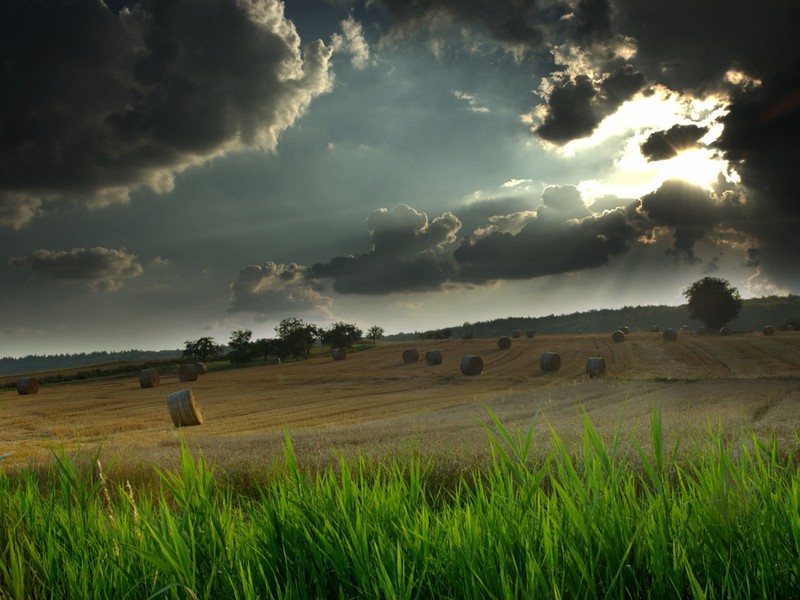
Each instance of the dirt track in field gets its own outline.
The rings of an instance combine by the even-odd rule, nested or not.
[[[202,447],[208,459],[219,464],[256,465],[281,458],[284,433],[290,434],[301,461],[326,461],[335,453],[433,452],[457,456],[468,464],[487,454],[487,405],[507,424],[528,427],[534,418],[544,445],[549,444],[549,424],[571,445],[581,438],[581,410],[585,412],[602,434],[608,437],[622,420],[626,437],[632,432],[646,441],[654,404],[660,404],[668,438],[698,438],[710,428],[732,437],[751,430],[762,436],[775,435],[784,446],[796,446],[800,422],[800,332],[778,333],[770,338],[757,333],[707,338],[681,334],[677,342],[664,342],[660,334],[634,333],[617,345],[609,335],[540,336],[513,340],[510,350],[499,350],[494,339],[380,345],[337,362],[325,359],[208,373],[192,384],[180,383],[175,376],[164,376],[159,388],[141,389],[137,378],[44,386],[37,395],[19,397],[15,391],[0,391],[0,454],[15,451],[3,464],[18,465],[50,458],[54,449],[94,448],[102,442],[105,460],[173,464],[181,436]],[[191,386],[201,404],[205,422],[201,427],[174,429],[166,405],[167,394]],[[458,366],[464,354],[477,354],[485,361],[483,374],[466,378]],[[609,368],[605,377],[589,380],[585,374],[586,360],[593,356],[603,356]],[[542,373],[538,362],[543,351],[559,352],[563,363],[557,373]],[[425,364],[425,350],[441,349],[445,361],[436,367]],[[420,351],[420,362],[403,364],[402,350],[413,346]]]

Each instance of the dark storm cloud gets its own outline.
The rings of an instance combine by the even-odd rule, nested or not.
[[[556,82],[547,99],[547,106],[541,123],[532,130],[543,139],[556,144],[563,144],[578,138],[589,136],[605,117],[615,112],[623,102],[629,99],[645,85],[645,78],[643,74],[635,70],[629,65],[623,65],[606,74],[598,81],[594,81],[587,75],[581,74]]]
[[[252,265],[241,270],[238,279],[231,284],[231,302],[227,312],[232,313],[250,312],[263,316],[280,316],[290,312],[326,314],[331,301],[324,293],[324,287],[320,281],[312,276],[307,267],[295,264],[282,264],[268,262],[263,265]]]
[[[674,125],[669,130],[652,133],[640,147],[642,154],[650,161],[664,160],[675,157],[681,151],[696,146],[699,140],[708,132],[708,128],[694,125]]]
[[[116,291],[124,284],[119,280],[140,276],[144,271],[137,257],[123,249],[118,250],[101,247],[93,248],[76,248],[66,251],[37,250],[26,256],[9,259],[9,265],[16,268],[28,269],[35,273],[45,274],[59,280],[85,283],[92,289],[98,291]]]
[[[232,0],[144,0],[116,13],[97,0],[54,0],[50,2],[7,0],[0,4],[0,224],[19,228],[43,208],[42,201],[67,200],[96,205],[127,200],[131,191],[144,185],[160,193],[172,189],[174,174],[227,152],[250,147],[274,149],[278,136],[304,112],[313,97],[330,89],[329,50],[319,41],[302,50],[294,26],[283,17],[283,4],[270,0],[243,3]]]
[[[452,276],[454,267],[444,248],[454,242],[462,223],[449,211],[429,221],[427,215],[405,205],[399,205],[392,210],[382,209],[373,212],[367,220],[367,228],[370,234],[373,249],[368,253],[335,258],[329,262],[314,264],[311,270],[315,277],[333,279],[333,290],[343,294],[357,294],[378,295],[396,292],[425,291],[438,290]]]

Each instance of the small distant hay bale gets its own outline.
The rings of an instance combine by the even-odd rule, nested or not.
[[[530,329],[529,328],[526,332],[527,338],[534,338],[534,330]]]
[[[426,352],[425,357],[426,363],[429,365],[438,365],[442,364],[443,357],[441,351],[433,349],[435,350],[430,350]]]
[[[404,363],[411,363],[419,361],[419,351],[416,349],[405,349],[402,354],[402,359]]]
[[[208,373],[208,368],[205,362],[197,362],[195,363],[194,363],[198,370],[198,375],[204,375]]]
[[[628,335],[630,334],[630,328],[627,326],[623,326],[625,325],[621,326],[618,329],[623,332],[623,334],[627,336]]]
[[[684,332],[688,332],[689,330],[689,329],[688,325],[685,325],[684,323],[684,325],[680,327],[680,331]]]
[[[591,357],[587,360],[586,369],[587,374],[590,378],[603,376],[606,372],[606,363],[604,357]]]
[[[185,364],[180,366],[178,373],[179,381],[184,382],[197,381],[199,374],[199,370],[195,364]]]
[[[512,333],[512,337],[516,339],[517,338],[521,338],[521,330],[513,330]]]
[[[667,329],[663,331],[662,337],[664,341],[676,341],[678,337],[678,332],[673,329]]]
[[[470,340],[473,339],[474,335],[473,332],[467,332],[462,335],[462,339],[466,340]]]
[[[625,333],[621,330],[617,330],[613,332],[612,336],[612,340],[617,343],[622,343],[625,339]]]
[[[763,335],[766,336],[773,336],[775,333],[775,328],[772,326],[768,325],[763,328]]]
[[[652,327],[652,332],[654,333],[658,333],[660,331],[660,327],[656,325]]]
[[[466,355],[462,357],[460,364],[460,370],[465,375],[479,375],[483,369],[483,361],[478,355]]]
[[[788,324],[785,326],[785,330],[788,331],[792,331],[794,330],[793,325],[789,324]]]
[[[141,388],[154,388],[160,386],[160,374],[158,370],[159,369],[152,368],[148,369],[144,369],[140,371],[139,380]]]
[[[345,360],[347,355],[345,348],[332,348],[332,357],[334,361],[338,361]]]
[[[16,383],[18,395],[30,395],[38,393],[38,380],[34,377],[28,377],[20,379]]]
[[[497,342],[498,348],[502,350],[506,350],[510,348],[511,346],[511,338],[507,337],[508,336],[504,336],[499,338]]]
[[[561,356],[557,353],[548,351],[542,354],[540,360],[540,367],[542,371],[555,372],[559,370],[561,365]]]
[[[722,327],[719,331],[719,335],[724,336],[729,336],[731,333],[731,329],[726,326]]]
[[[190,387],[182,390],[169,394],[167,398],[167,404],[171,418],[175,427],[197,426],[203,423],[203,417],[198,400]]]

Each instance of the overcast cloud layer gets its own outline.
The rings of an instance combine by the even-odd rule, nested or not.
[[[346,319],[405,330],[547,309],[536,295],[556,306],[584,308],[680,299],[680,288],[707,273],[728,277],[747,294],[800,292],[796,260],[800,207],[795,189],[800,108],[800,10],[792,0],[777,0],[764,7],[750,3],[642,2],[635,0],[448,0],[348,2],[254,0],[10,1],[0,3],[0,267],[5,286],[0,299],[0,353],[75,347],[148,345],[138,315],[153,314],[155,345],[180,345],[184,338],[248,327],[267,329],[287,315],[325,322]],[[99,333],[104,318],[119,322],[119,341]],[[667,292],[653,300],[649,277],[657,272]],[[557,294],[574,294],[575,281],[583,281],[582,305]],[[602,280],[626,280],[625,286],[593,287]]]

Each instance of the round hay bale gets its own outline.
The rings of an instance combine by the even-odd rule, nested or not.
[[[529,338],[534,338],[534,330],[530,329],[528,329],[526,333],[528,339]]]
[[[731,334],[731,330],[726,326],[724,327],[723,327],[719,330],[719,334],[722,336],[728,336]]]
[[[766,336],[772,336],[775,334],[775,330],[773,326],[766,325],[763,329],[763,335]]]
[[[182,390],[169,394],[167,398],[167,404],[171,418],[175,427],[197,426],[203,423],[203,417],[198,400],[190,388],[187,388]]]
[[[346,359],[346,353],[345,349],[341,348],[332,348],[332,357],[334,361],[340,361]]]
[[[630,334],[630,330],[628,326],[620,326],[618,329],[626,336]]]
[[[160,386],[160,375],[158,369],[151,368],[149,369],[144,369],[140,371],[139,380],[141,388],[154,388]]]
[[[660,331],[660,327],[656,325],[652,327],[652,332],[654,333],[658,333]]]
[[[20,379],[16,383],[18,395],[30,395],[38,393],[38,380],[34,377],[28,377]]]
[[[542,354],[540,360],[540,367],[542,371],[554,372],[559,370],[561,365],[561,356],[557,353],[548,351]]]
[[[785,328],[786,331],[793,331],[794,329],[792,325],[791,324],[787,324]]]
[[[438,365],[442,364],[442,360],[443,360],[441,351],[437,350],[430,350],[426,352],[425,358],[427,365]]]
[[[510,348],[511,346],[511,338],[507,337],[508,336],[504,336],[499,338],[497,342],[498,348],[502,350],[506,350]]]
[[[512,333],[512,337],[516,339],[517,338],[521,338],[521,330],[513,330]]]
[[[478,355],[466,355],[461,358],[460,366],[461,372],[465,375],[477,375],[481,373],[483,369],[483,361]]]
[[[617,330],[613,332],[612,336],[612,340],[617,343],[622,343],[625,339],[625,333],[621,330]]]
[[[663,331],[662,337],[664,341],[676,341],[678,337],[678,332],[673,329],[667,329]]]
[[[402,359],[404,363],[411,363],[419,361],[419,351],[416,349],[405,349],[402,354]]]
[[[198,375],[204,375],[208,373],[208,368],[206,364],[202,362],[197,362],[195,363],[194,363],[198,370]]]
[[[179,381],[184,382],[196,381],[198,379],[199,373],[197,366],[194,364],[185,364],[180,366],[178,373]]]
[[[606,372],[606,363],[604,357],[590,357],[587,361],[586,367],[586,371],[589,377],[598,377],[603,376]]]

